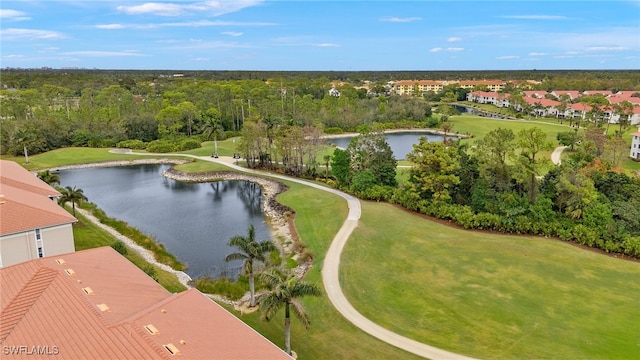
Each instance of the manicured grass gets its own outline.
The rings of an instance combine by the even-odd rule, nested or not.
[[[469,142],[473,143],[477,139],[481,139],[485,137],[487,133],[497,128],[510,129],[516,134],[523,129],[537,127],[547,134],[547,140],[557,146],[558,144],[556,137],[558,132],[564,132],[572,129],[567,125],[561,125],[557,123],[551,123],[543,121],[529,120],[508,120],[494,119],[472,115],[461,115],[459,116],[452,116],[449,121],[453,124],[453,130],[463,134],[471,134],[475,137],[471,139],[463,139],[462,142]]]
[[[302,324],[292,316],[292,348],[301,359],[418,359],[414,356],[376,339],[356,328],[342,317],[333,307],[326,296],[318,298],[313,297],[305,298],[302,301],[311,319],[311,329],[305,330]],[[279,202],[296,209],[295,224],[303,242],[314,256],[314,264],[305,277],[305,281],[314,283],[323,288],[321,278],[322,263],[329,245],[347,215],[346,201],[334,195],[294,183],[285,182],[292,188],[279,196]],[[261,320],[259,313],[243,315],[227,307],[234,314],[280,347],[284,348],[284,312],[280,312],[269,322]]]
[[[110,246],[117,241],[113,236],[103,230],[86,219],[83,215],[76,213],[76,217],[80,221],[73,225],[74,238],[76,251],[104,246]],[[153,266],[156,271],[156,275],[160,284],[169,291],[174,293],[186,290],[185,286],[181,284],[175,276],[155,266]],[[151,265],[139,255],[130,249],[128,249],[128,254],[124,256],[141,269]]]
[[[111,161],[143,159],[149,159],[149,156],[120,154],[114,154],[109,152],[110,149],[98,148],[77,148],[65,148],[53,150],[45,153],[29,156],[29,164],[25,164],[25,157],[16,157],[2,156],[2,160],[9,160],[17,162],[28,170],[34,170],[48,168],[53,168],[65,165],[69,165]]]
[[[218,151],[218,155],[223,156],[232,156],[236,151],[236,143],[240,139],[236,137],[217,141]],[[214,141],[212,140],[203,142],[201,148],[180,152],[182,153],[200,156],[209,156],[214,152],[215,148]]]
[[[410,214],[388,204],[363,202],[363,215],[360,224],[346,245],[341,264],[341,280],[346,296],[362,314],[386,328],[425,343],[478,358],[507,359],[631,359],[640,355],[640,307],[637,302],[640,297],[640,263],[621,260],[575,247],[556,240],[460,230]]]
[[[202,172],[223,171],[230,171],[230,167],[216,163],[205,161],[199,160],[190,163],[175,165],[174,168],[181,171],[188,172]]]

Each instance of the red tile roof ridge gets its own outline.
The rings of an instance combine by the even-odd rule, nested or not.
[[[15,179],[0,176],[0,184],[7,185],[27,191],[41,195],[52,197],[56,197],[61,195],[58,191],[53,188],[51,190],[46,188],[40,187],[24,182],[19,181]]]
[[[117,323],[110,326],[118,326],[126,323],[130,323],[141,318],[149,313],[154,311],[159,308],[170,303],[178,300],[182,297],[188,292],[192,290],[198,290],[191,288],[187,290],[179,293],[169,293],[167,297],[156,303],[146,308],[144,308],[137,312],[132,314],[126,318],[123,319]]]
[[[29,311],[34,303],[38,300],[41,295],[58,275],[58,272],[47,267],[40,267],[16,294],[12,300],[7,305],[0,315],[0,343],[2,343],[20,321]]]
[[[75,222],[78,220],[70,214],[61,207],[52,207],[57,210],[55,211],[41,207],[31,205],[31,203],[13,200],[13,194],[9,193],[10,194],[4,194],[4,201],[13,201],[31,209],[42,211],[46,212],[50,214],[58,215],[58,216],[63,214],[67,216],[70,222]],[[59,209],[61,211],[56,211]],[[53,200],[52,201],[53,204]]]

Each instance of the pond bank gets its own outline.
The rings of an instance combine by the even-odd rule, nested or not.
[[[201,173],[188,173],[171,168],[164,171],[162,175],[167,178],[182,182],[208,182],[226,180],[240,180],[249,181],[257,184],[261,187],[263,195],[262,207],[274,242],[280,247],[285,255],[290,256],[297,247],[297,237],[293,223],[294,210],[279,203],[275,199],[277,195],[289,188],[283,183],[256,176],[247,175],[239,172],[228,171]],[[183,285],[190,287],[191,277],[182,271],[177,271],[155,260],[154,254],[138,245],[131,239],[121,234],[114,229],[103,224],[99,220],[83,210],[81,213],[86,216],[89,220],[108,232],[117,239],[122,241],[133,251],[139,254],[148,262],[175,275]],[[193,160],[161,158],[151,158],[126,161],[113,161],[98,163],[90,163],[55,167],[49,170],[55,172],[59,170],[105,167],[117,167],[135,165],[179,164],[188,163]],[[293,270],[299,276],[304,276],[312,261],[306,261]],[[299,257],[294,253],[294,260]]]

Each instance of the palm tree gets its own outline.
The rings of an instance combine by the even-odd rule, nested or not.
[[[62,195],[58,200],[58,204],[62,205],[67,202],[72,202],[73,215],[75,218],[75,208],[76,204],[80,204],[83,201],[87,200],[86,196],[83,194],[83,190],[78,188],[74,187],[67,186],[67,187],[59,189],[59,190]]]
[[[272,270],[261,274],[261,279],[270,291],[261,296],[260,303],[263,319],[270,320],[283,306],[285,310],[285,342],[286,352],[291,356],[290,335],[290,315],[291,311],[301,320],[307,330],[310,325],[310,320],[308,314],[299,300],[300,298],[308,295],[313,296],[321,296],[320,290],[316,285],[307,283],[300,281],[292,272],[284,273],[273,268]]]
[[[218,153],[217,140],[218,135],[222,136],[224,133],[224,129],[221,123],[220,118],[219,112],[214,108],[210,108],[203,114],[204,122],[203,128],[203,132],[206,136],[206,140],[209,140],[212,135],[214,138],[214,153],[217,154]]]
[[[38,172],[38,175],[37,173],[38,178],[50,185],[53,186],[60,183],[59,175],[54,173],[52,173],[48,170],[44,170],[46,171]]]
[[[326,169],[325,172],[325,181],[328,177],[328,174],[329,166],[331,158],[331,155],[326,154],[322,156],[324,157],[323,158]]]
[[[443,133],[443,143],[446,145],[448,143],[447,134],[452,131],[453,127],[454,126],[447,122],[443,123],[442,123],[440,127]]]
[[[228,245],[236,247],[241,251],[239,252],[230,254],[225,257],[225,261],[243,260],[243,272],[247,274],[249,278],[250,292],[250,306],[254,308],[255,304],[254,268],[253,267],[254,261],[258,261],[265,262],[265,254],[277,249],[271,240],[264,240],[258,243],[255,239],[255,230],[253,225],[249,225],[248,234],[246,237],[238,236],[234,236],[229,240]]]

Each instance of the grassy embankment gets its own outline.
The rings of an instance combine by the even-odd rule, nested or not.
[[[114,161],[128,161],[138,159],[149,159],[149,156],[139,155],[113,154],[109,152],[109,149],[95,148],[84,148],[76,147],[74,148],[63,148],[50,151],[45,153],[29,156],[29,164],[25,163],[25,157],[2,156],[2,160],[9,160],[14,161],[31,171],[50,168],[53,169],[65,165],[72,165],[101,162]]]
[[[571,358],[576,359],[631,359],[640,354],[638,342],[640,311],[637,301],[640,297],[640,263],[617,259],[551,239],[461,230],[410,214],[389,204],[364,203],[362,220],[347,244],[341,261],[341,282],[346,295],[360,312],[378,324],[409,337],[442,348],[480,358],[529,359]]]
[[[82,215],[76,212],[76,217],[80,221],[73,226],[74,239],[76,251],[104,246],[111,246],[116,240],[113,236],[88,220]],[[128,248],[128,253],[124,256],[141,269],[144,269],[149,266],[153,266],[155,270],[158,282],[170,292],[180,292],[186,290],[186,287],[182,285],[174,275],[163,270],[149,263],[136,253]]]

